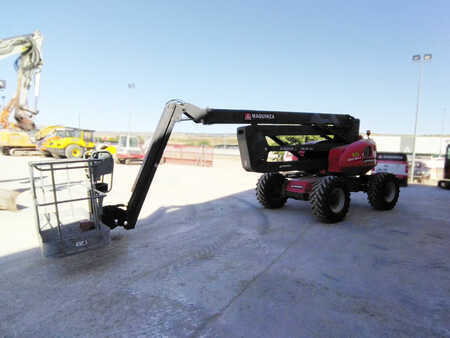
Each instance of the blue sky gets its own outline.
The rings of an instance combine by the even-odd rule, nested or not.
[[[232,108],[348,113],[360,118],[362,130],[369,129],[377,133],[411,133],[413,129],[419,67],[410,60],[415,53],[433,53],[433,62],[425,65],[421,108],[418,132],[430,134],[442,132],[443,109],[448,109],[444,131],[450,134],[450,1],[158,1],[42,1],[4,2],[1,6],[0,38],[24,34],[40,29],[44,36],[44,65],[42,72],[39,125],[57,124],[77,126],[79,113],[82,127],[104,130],[127,130],[130,111],[133,115],[132,126],[135,131],[152,131],[158,122],[163,105],[170,98],[180,98],[200,106]],[[184,122],[176,127],[176,131],[199,132],[234,132],[234,126],[203,126]],[[0,77],[9,81],[8,96],[16,88],[12,57],[0,61]],[[136,89],[128,90],[128,82],[136,83]]]

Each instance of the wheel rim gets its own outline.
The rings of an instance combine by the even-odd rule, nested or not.
[[[395,197],[396,193],[396,186],[394,182],[390,181],[386,183],[384,191],[384,195],[385,201],[389,203],[393,201]]]
[[[345,204],[345,193],[343,189],[338,187],[336,187],[331,191],[329,201],[329,206],[331,210],[333,213],[337,213],[341,212],[344,208]]]
[[[75,157],[79,157],[81,153],[79,149],[75,148],[72,150],[72,156]]]

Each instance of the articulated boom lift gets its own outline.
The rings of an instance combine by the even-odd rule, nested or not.
[[[247,124],[237,129],[237,135],[243,168],[249,171],[263,173],[257,184],[256,193],[258,201],[266,208],[281,208],[289,198],[311,201],[313,215],[325,222],[337,222],[343,219],[348,211],[350,200],[350,192],[362,191],[367,192],[370,204],[377,210],[388,210],[394,208],[399,196],[399,185],[394,175],[384,173],[372,175],[366,173],[376,166],[376,145],[371,139],[361,139],[359,132],[359,120],[349,115],[312,113],[302,113],[271,111],[236,110],[208,108],[204,109],[176,99],[167,103],[135,182],[132,194],[127,205],[116,205],[104,206],[102,212],[102,222],[111,228],[122,226],[126,229],[133,229],[174,126],[175,122],[189,120],[204,124]],[[324,139],[318,142],[294,145],[279,138],[284,135],[319,135]],[[269,162],[269,153],[274,151],[287,151],[296,156],[297,160],[286,162]],[[267,139],[271,139],[275,145],[269,145]]]

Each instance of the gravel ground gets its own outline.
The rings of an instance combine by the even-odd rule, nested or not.
[[[403,189],[397,207],[390,212],[378,212],[370,208],[363,193],[352,194],[352,204],[346,220],[336,225],[324,225],[313,219],[308,202],[289,200],[285,208],[278,210],[263,210],[255,199],[254,188],[258,175],[245,172],[238,162],[223,161],[213,168],[164,165],[159,169],[135,230],[113,229],[111,246],[60,259],[48,259],[41,256],[34,228],[28,177],[27,158],[1,157],[0,188],[21,190],[18,200],[21,209],[16,212],[0,211],[0,337],[19,337],[105,336],[114,337],[131,336],[282,337],[450,337],[450,192],[433,187],[413,186]],[[115,170],[113,191],[106,200],[106,204],[126,202],[139,165],[120,165]]]

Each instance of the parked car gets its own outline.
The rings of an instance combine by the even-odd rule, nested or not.
[[[139,143],[139,139],[137,136],[125,135],[121,135],[119,138],[119,145],[117,148],[116,156],[117,162],[121,163],[125,163],[127,164],[133,161],[141,161],[144,159],[145,153],[143,145]]]
[[[427,166],[425,162],[416,159],[415,164],[413,179],[414,181],[419,183],[423,183],[423,181],[429,179],[431,174],[431,169]]]

